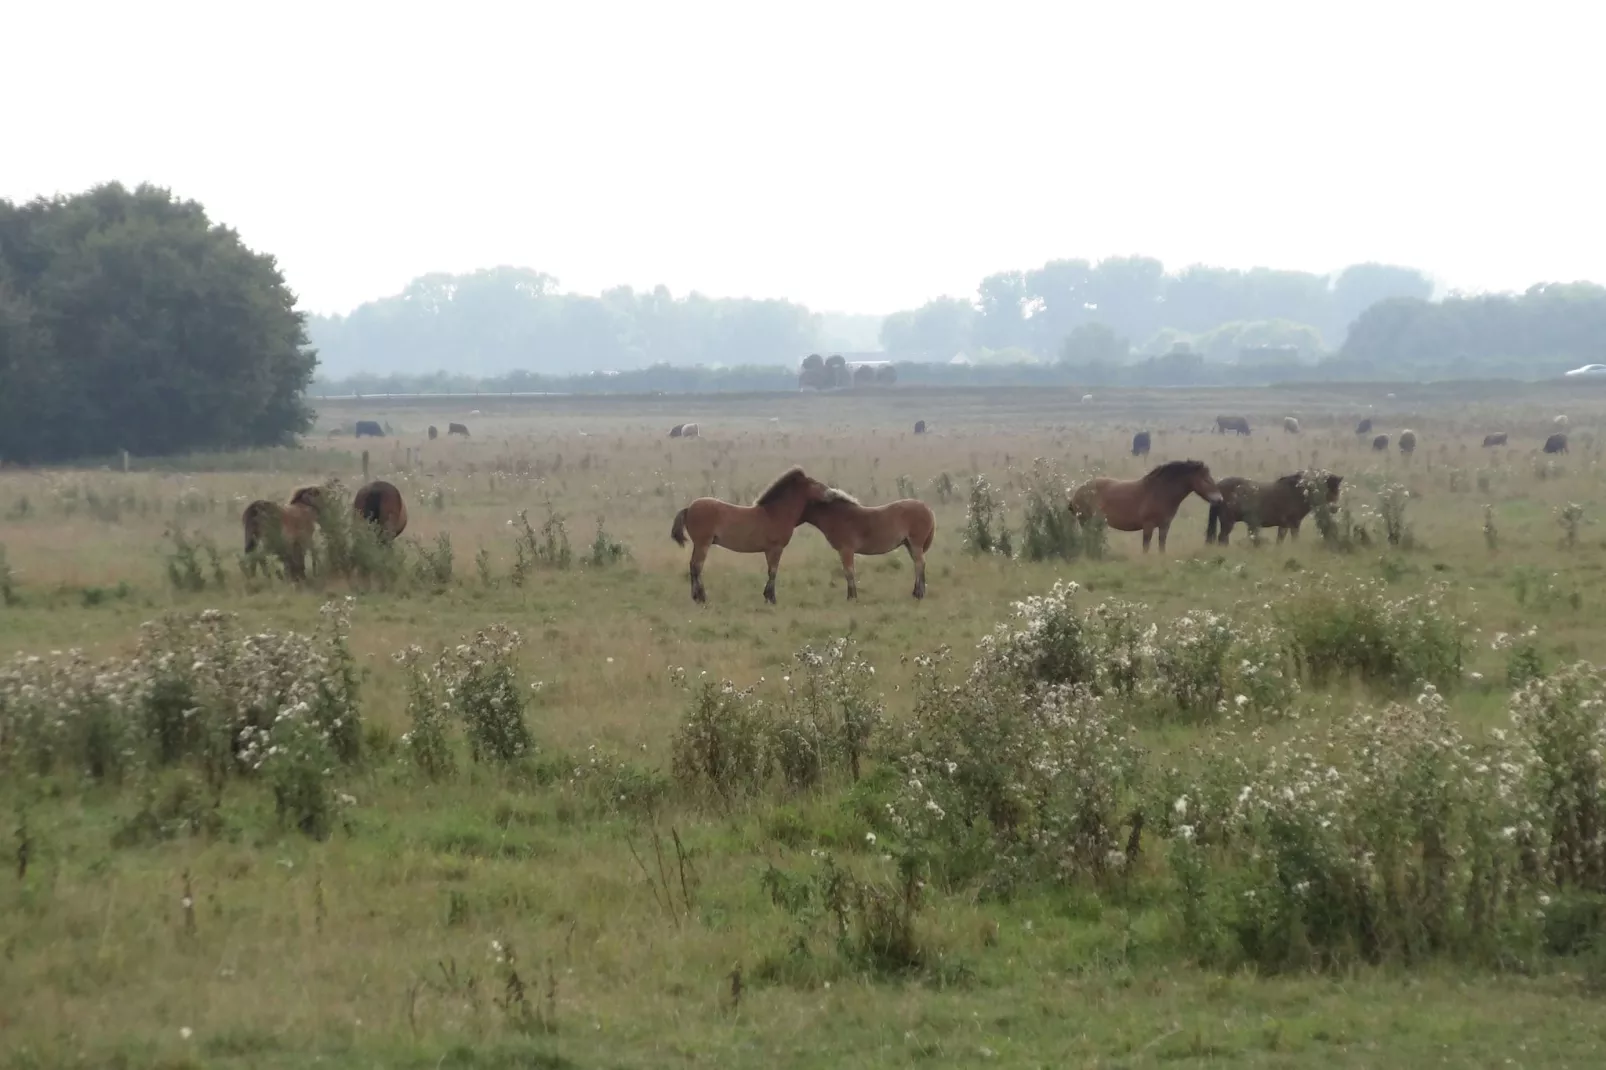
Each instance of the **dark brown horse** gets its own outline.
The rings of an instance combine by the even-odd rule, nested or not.
[[[1102,515],[1109,527],[1122,531],[1143,531],[1143,551],[1148,552],[1152,536],[1158,531],[1160,552],[1164,552],[1169,528],[1183,499],[1193,492],[1214,505],[1222,500],[1205,462],[1196,460],[1181,460],[1159,465],[1138,480],[1118,480],[1099,476],[1079,486],[1071,497],[1069,507],[1084,526],[1095,513]]]
[[[383,543],[390,543],[406,529],[407,513],[404,501],[397,487],[387,481],[375,480],[358,489],[354,497],[353,508],[356,518],[376,527],[379,540]]]
[[[399,490],[390,482],[375,480],[361,487],[354,497],[352,508],[355,520],[375,525],[381,543],[389,543],[404,531],[407,523],[407,511]],[[320,516],[329,502],[329,494],[338,484],[332,483],[299,488],[291,495],[290,504],[309,507]]]
[[[1232,528],[1241,520],[1249,529],[1253,541],[1258,543],[1260,529],[1276,526],[1278,544],[1288,535],[1297,538],[1302,521],[1311,512],[1312,504],[1304,486],[1307,473],[1300,472],[1284,476],[1265,484],[1239,477],[1230,477],[1217,483],[1222,502],[1210,506],[1205,542],[1227,545]],[[1329,507],[1336,506],[1343,477],[1328,473],[1324,478],[1326,503]]]
[[[1508,436],[1506,432],[1499,432],[1485,435],[1482,444],[1483,447],[1504,446],[1508,444]]]
[[[259,549],[279,557],[284,564],[287,576],[296,582],[304,581],[306,556],[312,545],[316,519],[314,508],[304,504],[281,505],[267,500],[258,500],[250,503],[243,512],[241,519],[244,536],[244,550],[248,556],[256,554]]]
[[[690,566],[691,597],[699,604],[707,601],[701,578],[702,569],[710,547],[716,545],[740,553],[764,553],[769,573],[764,592],[765,601],[775,604],[775,584],[780,558],[809,503],[827,501],[832,492],[825,484],[806,475],[801,467],[793,467],[782,474],[751,506],[741,506],[710,497],[699,497],[675,515],[670,536],[678,545],[685,546],[689,536],[692,543]]]
[[[866,507],[845,492],[833,488],[827,501],[807,504],[801,520],[816,527],[839,554],[847,583],[847,597],[851,600],[857,597],[854,561],[856,553],[873,556],[889,553],[900,547],[907,548],[915,569],[914,599],[922,599],[925,593],[925,555],[933,542],[935,523],[933,511],[919,499],[905,499],[874,507]]]

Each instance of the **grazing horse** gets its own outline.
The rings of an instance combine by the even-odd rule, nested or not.
[[[1553,423],[1557,428],[1566,429],[1569,425],[1569,420],[1566,414],[1558,414],[1554,419]]]
[[[1487,434],[1484,438],[1482,444],[1483,447],[1503,446],[1507,445],[1508,434],[1503,432]]]
[[[927,433],[926,422],[923,420],[918,420],[914,426],[914,433],[918,435]]]
[[[1386,451],[1389,446],[1389,436],[1386,434],[1377,434],[1372,441],[1372,449],[1375,451]]]
[[[1544,444],[1543,452],[1547,454],[1568,453],[1568,444],[1566,434],[1558,432],[1550,435]]]
[[[751,506],[741,506],[710,497],[697,498],[674,516],[670,538],[683,547],[689,537],[692,543],[690,566],[691,597],[698,604],[708,601],[700,576],[710,547],[716,545],[741,553],[764,553],[769,573],[764,592],[765,601],[775,604],[775,582],[781,555],[803,518],[804,510],[810,503],[829,501],[833,492],[825,484],[806,475],[801,466],[786,470]]]
[[[1288,416],[1283,419],[1283,425],[1286,432],[1293,434],[1300,434],[1300,426],[1298,420],[1294,417]]]
[[[267,500],[255,500],[246,507],[241,516],[246,556],[253,555],[260,548],[279,557],[284,564],[288,577],[299,583],[305,579],[305,558],[312,545],[316,516],[312,507],[304,504],[281,505]],[[254,561],[250,569],[255,571]]]
[[[1223,434],[1229,431],[1233,431],[1240,435],[1247,435],[1251,433],[1247,418],[1240,416],[1218,416],[1216,420],[1217,428],[1217,433]]]
[[[1401,452],[1408,455],[1414,453],[1417,443],[1417,436],[1413,430],[1407,429],[1401,432],[1398,441],[1398,446]]]
[[[1117,480],[1106,477],[1097,477],[1079,486],[1070,498],[1069,508],[1084,526],[1095,513],[1101,514],[1110,527],[1120,531],[1142,531],[1143,550],[1148,552],[1153,534],[1158,531],[1160,552],[1164,553],[1169,527],[1184,498],[1194,492],[1211,504],[1220,503],[1221,496],[1204,461],[1182,460],[1161,464],[1137,480]]]
[[[1372,432],[1373,426],[1372,418],[1364,418],[1358,422],[1355,431],[1355,435],[1364,435]]]
[[[1132,455],[1147,457],[1151,447],[1151,437],[1149,431],[1138,431],[1133,437],[1131,451]]]
[[[427,430],[428,439],[432,441],[436,440],[438,436],[438,430],[436,426],[430,425]]]
[[[845,492],[832,488],[827,501],[807,504],[801,520],[816,527],[839,554],[847,583],[847,599],[857,599],[857,589],[854,568],[855,554],[882,555],[901,547],[907,548],[915,569],[914,599],[922,599],[925,593],[925,555],[933,542],[935,523],[933,511],[919,499],[905,499],[874,507],[866,507]]]
[[[682,426],[682,433],[681,437],[688,438],[696,438],[700,437],[700,431],[698,423],[687,423]]]
[[[378,422],[369,420],[358,420],[355,426],[355,437],[384,437],[384,432]]]
[[[376,526],[379,539],[382,543],[389,543],[404,531],[407,523],[407,511],[399,490],[389,482],[377,480],[362,486],[354,495],[353,510],[357,519]]]
[[[1238,477],[1228,477],[1217,484],[1221,497],[1221,503],[1211,505],[1207,524],[1206,543],[1228,544],[1231,530],[1241,519],[1249,529],[1252,540],[1258,543],[1260,529],[1273,526],[1277,527],[1277,542],[1282,543],[1286,535],[1297,539],[1302,521],[1311,512],[1312,504],[1304,486],[1307,473],[1300,472],[1283,476],[1268,484]],[[1337,505],[1343,477],[1329,473],[1325,477],[1326,503],[1329,507]]]
[[[453,422],[449,422],[448,435],[460,435],[464,437],[470,437],[468,429],[465,424]]]

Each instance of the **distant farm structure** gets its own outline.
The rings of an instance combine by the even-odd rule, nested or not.
[[[799,376],[799,389],[827,390],[892,386],[896,382],[897,372],[891,361],[883,358],[881,354],[835,354],[829,357],[812,354],[803,361]]]

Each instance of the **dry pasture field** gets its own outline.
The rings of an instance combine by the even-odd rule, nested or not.
[[[9,1066],[530,1066],[1601,1065],[1606,956],[1606,825],[1583,829],[1566,862],[1556,812],[1521,811],[1490,840],[1486,827],[1561,759],[1512,753],[1510,794],[1478,756],[1534,730],[1512,689],[1603,655],[1606,395],[1594,383],[1307,387],[1266,390],[889,390],[840,395],[383,399],[325,401],[303,449],[66,470],[0,470],[0,655],[0,806],[12,865],[0,877],[0,1063]],[[1128,477],[1184,457],[1206,461],[1216,479],[1322,468],[1345,477],[1328,538],[1309,517],[1297,541],[1205,545],[1206,503],[1184,501],[1163,556],[1112,530],[1103,553],[1028,560],[1027,511],[1094,473]],[[903,552],[859,561],[859,602],[848,604],[835,555],[813,527],[799,527],[780,564],[777,606],[762,603],[763,557],[712,550],[704,575],[711,602],[694,606],[670,519],[699,494],[747,502],[791,464],[872,504],[914,495],[938,516],[923,603]],[[328,478],[360,484],[364,449],[370,472],[403,490],[410,522],[397,548],[325,551],[307,590],[243,571],[240,510]],[[1591,681],[1545,740],[1581,747],[1564,807],[1582,823],[1606,817],[1588,772]],[[1256,801],[1262,784],[1322,797],[1292,755],[1335,753],[1334,827]],[[1014,555],[966,551],[976,476],[992,494]],[[1011,608],[1064,580],[1081,589],[1016,617]],[[1252,435],[1214,434],[1220,414],[1247,416]],[[1565,413],[1569,452],[1539,452]],[[387,426],[384,439],[351,439],[358,418]],[[1243,906],[1287,885],[1281,912]],[[1129,455],[1136,430],[1153,434],[1147,461]],[[141,647],[145,622],[183,617]],[[1364,806],[1367,783],[1399,809]],[[978,649],[1000,623],[1015,635]]]

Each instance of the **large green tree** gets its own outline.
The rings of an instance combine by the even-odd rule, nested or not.
[[[286,443],[311,423],[304,396],[316,366],[295,302],[272,257],[248,250],[233,230],[211,223],[200,205],[145,184],[132,191],[114,182],[77,195],[15,205],[0,199],[0,457],[34,463],[111,454],[120,449],[149,456],[202,448],[234,448]]]

